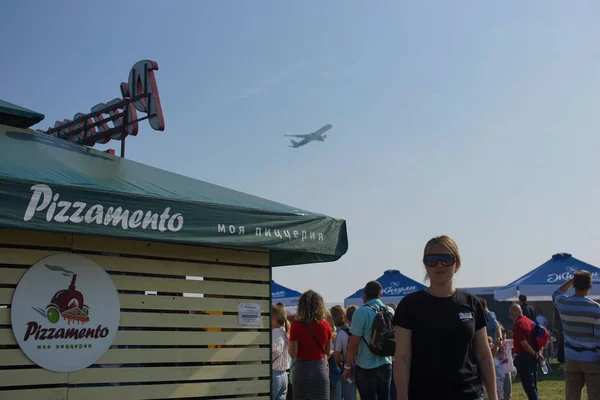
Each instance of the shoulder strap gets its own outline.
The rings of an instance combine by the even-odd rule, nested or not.
[[[364,306],[369,308],[376,312],[375,318],[378,316],[376,315],[384,311],[387,311],[387,308],[381,306],[378,308],[370,304],[365,304]],[[365,344],[370,348],[370,345],[366,340],[364,336],[365,335],[361,336]],[[373,334],[373,332],[370,333]]]
[[[318,340],[313,333],[310,328],[306,323],[303,323],[303,324],[308,331],[311,336],[314,340],[318,347],[321,351],[325,358],[327,358],[325,351],[321,345]]]
[[[363,306],[370,308],[376,312],[377,313],[381,311],[381,310],[370,304],[366,304]]]

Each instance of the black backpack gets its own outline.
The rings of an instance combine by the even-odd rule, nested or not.
[[[372,324],[372,334],[369,342],[367,342],[363,335],[363,340],[373,354],[379,356],[387,357],[394,356],[396,347],[395,336],[395,330],[393,322],[394,315],[387,307],[383,306],[377,308],[371,305],[365,305],[375,311],[376,314]]]

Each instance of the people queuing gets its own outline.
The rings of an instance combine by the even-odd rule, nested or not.
[[[346,338],[342,340],[340,345],[335,348],[343,353],[344,357],[342,361],[342,367],[345,371],[345,366],[349,364],[351,372],[348,377],[342,380],[342,390],[343,400],[356,400],[357,389],[353,372],[356,365],[356,358],[350,361],[347,356],[348,352],[348,345],[351,334],[350,330],[353,320],[353,316],[357,308],[355,305],[350,305],[346,310],[346,315],[348,327],[348,330],[342,330],[346,337]]]
[[[295,359],[292,384],[294,400],[330,400],[330,385],[328,360],[332,347],[332,329],[327,319],[329,313],[325,307],[322,296],[310,289],[301,295],[298,304],[295,319],[290,328],[289,355]]]
[[[356,400],[358,391],[361,400],[427,400],[431,399],[464,400],[511,400],[515,376],[519,376],[523,390],[529,400],[538,400],[538,368],[544,370],[547,341],[538,341],[539,331],[548,334],[549,324],[540,307],[534,308],[528,304],[526,295],[520,294],[518,303],[510,305],[508,312],[513,325],[511,338],[485,300],[454,287],[454,278],[462,266],[457,244],[449,236],[438,236],[427,242],[422,254],[428,288],[404,296],[398,305],[382,303],[382,286],[376,281],[367,282],[363,290],[363,306],[344,308],[338,305],[326,310],[322,296],[311,290],[303,293],[298,303],[295,321],[289,326],[283,305],[272,305],[273,351],[272,399],[287,400]],[[592,275],[586,271],[578,271],[573,278],[560,287],[553,295],[553,300],[563,322],[566,364],[566,400],[580,400],[582,389],[586,385],[589,400],[600,400],[600,305],[587,297],[592,285]],[[565,296],[571,285],[575,288],[574,296]],[[285,371],[288,367],[290,373],[289,384]]]
[[[331,352],[327,355],[328,357],[329,378],[330,384],[330,400],[338,399],[341,397],[342,371],[339,365],[335,363],[334,351],[335,343],[337,339],[337,332],[336,327],[333,316],[331,310],[328,309],[327,320],[330,325],[332,333],[332,347]]]
[[[381,302],[382,286],[378,281],[369,281],[363,291],[363,297],[364,306],[358,308],[353,315],[353,320],[350,330],[351,335],[348,346],[347,357],[352,361],[356,356],[356,364],[353,371],[350,365],[344,366],[344,379],[354,374],[357,387],[361,400],[368,400],[389,399],[392,373],[392,356],[377,355],[369,345],[373,343],[373,324],[378,312],[394,314],[393,309]]]
[[[345,310],[341,305],[336,305],[329,310],[331,314],[336,328],[336,336],[334,342],[334,348],[333,357],[334,365],[342,371],[346,363],[346,357],[348,350],[348,344],[350,336],[350,328],[352,317],[356,307],[354,306]],[[331,400],[356,400],[356,386],[352,377],[345,379],[341,375],[338,384],[332,389],[331,396]],[[352,368],[355,364],[355,359],[348,363]]]
[[[271,308],[272,340],[272,386],[271,390],[273,400],[285,400],[288,386],[288,380],[287,371],[290,367],[290,358],[288,348],[290,325],[287,318],[285,308],[279,305],[273,304]]]

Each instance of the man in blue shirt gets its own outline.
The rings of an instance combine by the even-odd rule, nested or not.
[[[357,309],[354,313],[350,330],[351,336],[348,346],[347,360],[353,360],[358,355],[356,364],[355,377],[357,387],[361,400],[390,400],[390,388],[392,376],[392,357],[378,356],[372,353],[366,343],[372,336],[372,325],[377,313],[370,306],[377,308],[385,307],[393,314],[393,309],[387,306],[380,300],[382,293],[382,287],[377,281],[370,281],[365,287],[363,293],[363,301],[365,305]],[[344,372],[344,379],[349,376],[349,364]]]
[[[484,311],[488,319],[487,327],[487,335],[492,338],[494,343],[502,337],[501,329],[496,317],[495,313],[488,309],[487,300],[482,297],[478,297],[484,309]]]
[[[583,386],[587,385],[588,399],[600,399],[600,305],[587,297],[592,285],[592,274],[584,270],[575,272],[574,277],[561,286],[553,295],[553,299],[562,321],[564,334],[565,349],[566,400],[580,399]],[[565,296],[572,284],[576,293],[572,296]]]

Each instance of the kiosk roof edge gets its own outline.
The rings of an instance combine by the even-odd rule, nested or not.
[[[30,130],[0,125],[0,205],[4,210],[0,215],[0,228],[42,230],[53,232],[72,233],[186,244],[266,249],[272,252],[272,266],[278,266],[335,261],[346,253],[348,246],[346,224],[344,220],[310,212],[156,168]]]

